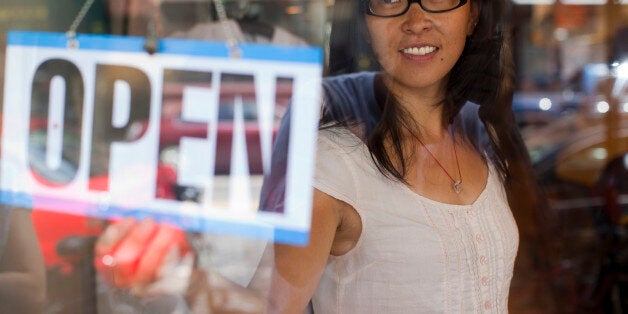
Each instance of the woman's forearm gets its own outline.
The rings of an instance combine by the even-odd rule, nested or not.
[[[0,313],[41,313],[45,302],[45,286],[41,284],[40,280],[27,273],[17,272],[4,272],[0,274]]]
[[[41,313],[45,301],[46,287],[45,267],[37,238],[31,219],[29,210],[14,209],[11,214],[11,222],[9,226],[7,242],[0,262],[0,313]]]

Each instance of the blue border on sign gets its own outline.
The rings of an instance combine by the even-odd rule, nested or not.
[[[238,45],[241,54],[240,59],[296,62],[318,64],[322,64],[323,54],[321,47],[311,46],[286,46],[249,43],[242,43]],[[222,42],[187,39],[166,38],[158,41],[157,54],[180,54],[185,55],[229,58],[229,49],[226,43]],[[144,52],[145,37],[112,35],[77,34],[78,50],[99,50],[129,52]],[[33,46],[55,48],[68,48],[68,38],[65,33],[51,32],[19,31],[14,30],[8,32],[7,45],[24,46]]]
[[[37,199],[39,203],[44,203],[46,208],[41,210],[106,219],[115,219],[125,217],[132,217],[138,219],[150,218],[158,222],[175,225],[186,231],[215,233],[246,237],[264,240],[273,240],[273,242],[301,246],[307,245],[309,238],[309,231],[303,231],[278,227],[266,226],[248,221],[239,222],[213,218],[185,216],[174,213],[162,213],[146,208],[128,208],[107,204],[97,204],[45,196],[33,196],[25,193],[0,190],[0,204],[33,209],[33,199]],[[82,210],[71,210],[67,208],[82,208]]]

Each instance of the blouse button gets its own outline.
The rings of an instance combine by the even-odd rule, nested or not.
[[[486,301],[484,304],[484,308],[486,309],[490,309],[492,307],[492,303],[490,301]]]
[[[481,234],[477,234],[476,236],[476,240],[478,243],[482,243],[484,240],[483,236]]]
[[[487,264],[487,260],[485,256],[483,255],[481,255],[479,260],[481,265],[485,265]]]
[[[481,278],[481,282],[483,286],[488,286],[489,282],[489,281],[488,277],[485,276]]]

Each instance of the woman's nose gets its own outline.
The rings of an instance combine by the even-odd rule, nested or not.
[[[401,16],[405,19],[403,25],[403,31],[408,32],[415,33],[424,31],[429,29],[433,26],[431,13],[425,11],[420,7],[418,3],[412,3],[407,13]]]

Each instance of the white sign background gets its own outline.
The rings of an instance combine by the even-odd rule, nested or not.
[[[255,45],[241,45],[242,58],[229,58],[225,44],[183,40],[162,40],[159,52],[151,56],[142,50],[143,38],[78,35],[79,49],[66,49],[64,33],[10,32],[6,57],[0,185],[2,203],[107,218],[124,216],[147,217],[174,223],[187,230],[226,233],[270,239],[279,242],[303,245],[307,243],[311,216],[312,180],[322,72],[322,51],[315,47],[279,47]],[[237,197],[250,194],[250,179],[247,173],[231,173],[230,203],[220,207],[212,203],[210,192],[200,203],[194,203],[155,198],[156,173],[160,126],[163,75],[164,69],[212,72],[211,88],[184,87],[183,120],[208,122],[208,139],[182,139],[179,153],[187,158],[187,168],[179,170],[179,181],[203,187],[207,191],[211,191],[214,180],[209,156],[213,156],[214,141],[221,73],[254,75],[257,104],[262,130],[269,130],[271,124],[276,77],[289,77],[293,79],[290,140],[287,166],[285,207],[283,213],[262,212]],[[67,60],[79,68],[84,84],[84,95],[80,161],[76,178],[70,183],[60,187],[45,186],[34,178],[28,160],[31,89],[35,72],[41,63],[51,59]],[[113,142],[110,153],[109,191],[88,190],[91,129],[94,106],[95,73],[97,64],[127,66],[141,70],[148,76],[151,88],[149,128],[137,142]],[[65,84],[62,77],[54,77],[51,84],[48,124],[62,123]],[[128,92],[123,84],[116,82],[112,124],[123,124],[128,117]],[[47,155],[49,166],[58,163],[56,152],[62,135],[49,132]],[[266,141],[263,152],[270,152],[270,142]]]

